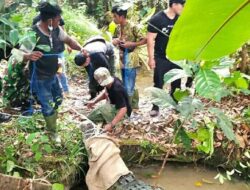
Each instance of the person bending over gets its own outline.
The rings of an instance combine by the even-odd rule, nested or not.
[[[89,80],[89,91],[91,98],[89,99],[94,99],[99,92],[103,90],[94,78],[94,73],[98,68],[103,67],[108,68],[111,73],[113,77],[115,74],[115,65],[114,67],[115,59],[114,48],[112,44],[106,41],[103,37],[99,36],[96,36],[91,38],[87,41],[83,47],[83,52],[82,52],[77,55],[76,54],[75,61],[76,65],[85,67],[86,70],[88,74]]]

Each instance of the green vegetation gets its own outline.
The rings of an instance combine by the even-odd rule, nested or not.
[[[64,121],[67,115],[64,115],[64,120],[59,122],[60,128],[59,132],[63,141],[62,146],[59,147],[52,143],[43,129],[45,125],[41,115],[39,114],[32,117],[20,117],[12,123],[2,126],[0,130],[0,138],[1,142],[0,151],[0,172],[16,176],[26,177],[49,180],[51,182],[66,182],[73,185],[74,179],[80,171],[84,172],[84,168],[87,164],[87,157],[82,139],[82,134],[79,128],[73,123]]]
[[[225,179],[230,179],[236,174],[249,181],[250,159],[249,144],[242,146],[242,140],[250,125],[250,106],[245,104],[240,115],[231,115],[214,104],[220,103],[224,100],[236,97],[243,101],[250,94],[249,87],[250,78],[247,74],[249,66],[249,45],[245,44],[250,38],[249,24],[250,10],[249,1],[243,0],[230,2],[222,0],[201,2],[197,1],[188,1],[183,15],[173,31],[168,50],[170,57],[177,60],[189,60],[177,63],[184,69],[174,69],[165,75],[165,80],[167,84],[184,77],[193,77],[196,94],[192,96],[188,90],[177,90],[174,96],[179,101],[179,105],[168,95],[166,91],[153,88],[148,89],[152,97],[152,102],[163,107],[173,107],[179,114],[174,126],[175,131],[171,143],[181,147],[185,153],[195,152],[215,164],[218,155],[224,158],[223,163],[217,163],[225,168],[216,176],[222,184]],[[83,167],[87,164],[87,157],[82,140],[81,132],[75,123],[67,121],[67,113],[62,116],[59,125],[63,142],[61,148],[52,143],[43,129],[45,125],[41,115],[37,114],[32,117],[15,117],[12,123],[0,127],[0,172],[11,175],[39,179],[47,179],[51,182],[63,182],[67,179],[74,181],[71,177],[75,177],[79,171],[84,171]],[[31,49],[35,47],[34,33],[28,32],[33,18],[37,13],[34,8],[29,7],[33,1],[28,1],[20,6],[18,1],[10,6],[4,8],[4,4],[0,4],[0,48],[5,50],[9,47],[13,47],[23,44]],[[97,23],[94,19],[101,20],[110,7],[117,2],[111,1],[85,1],[81,2],[67,1],[63,6],[66,31],[81,43],[91,36],[98,34],[108,34],[96,27]],[[21,101],[15,97],[24,98],[30,90],[25,86],[28,82],[21,79],[25,76],[24,69],[18,54],[12,56],[19,61],[13,66],[13,59],[9,59],[9,72],[4,79],[10,85],[5,90],[4,99],[5,107],[9,100]],[[143,31],[146,35],[146,23],[152,14],[164,5],[164,1],[157,1],[160,6],[155,8],[156,1],[137,1],[129,15],[132,20],[139,21]],[[139,144],[142,151],[136,161],[140,163],[148,158],[156,156],[162,156],[162,152],[169,156],[169,152],[164,152],[159,145],[143,139]],[[78,73],[80,69],[72,64],[74,55],[74,53],[66,56],[70,65],[68,73],[72,76]],[[206,14],[206,7],[214,7],[211,14]],[[145,47],[140,53],[145,63],[145,52]],[[55,184],[53,189],[60,189],[62,184]],[[227,75],[221,74],[219,70],[228,71]],[[181,153],[175,156],[184,159]],[[91,14],[94,18],[88,17],[86,13]],[[199,10],[199,12],[191,11],[191,9]],[[16,83],[16,81],[22,81],[22,84]],[[217,147],[218,139],[221,144]],[[219,18],[218,13],[223,13]],[[212,23],[208,28],[207,23]],[[215,22],[207,22],[211,19]],[[201,113],[200,119],[196,119]],[[129,155],[131,161],[133,156]],[[230,14],[230,18],[225,17]],[[242,45],[242,49],[237,50]],[[45,49],[48,47],[39,47]]]

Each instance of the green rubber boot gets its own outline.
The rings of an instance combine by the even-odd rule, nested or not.
[[[55,144],[61,144],[61,140],[57,133],[57,113],[56,111],[53,115],[46,117],[44,117],[46,122],[46,129],[48,130],[50,138],[55,142],[57,143]]]
[[[139,109],[139,91],[136,89],[133,96],[132,95],[132,100],[131,105],[132,109]]]

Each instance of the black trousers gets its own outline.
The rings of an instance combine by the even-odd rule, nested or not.
[[[156,66],[154,70],[154,87],[156,87],[162,89],[164,85],[164,75],[168,72],[173,69],[183,69],[169,60],[165,58],[158,58],[156,56],[155,60],[156,62]],[[181,88],[181,79],[178,79],[171,83],[171,89],[170,94],[174,99],[173,95],[175,91],[177,88]],[[188,78],[186,85],[187,87],[191,87],[193,79],[191,78],[192,77]],[[153,110],[159,110],[159,107],[155,105],[153,105]]]

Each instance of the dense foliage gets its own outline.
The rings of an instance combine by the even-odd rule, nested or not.
[[[203,20],[198,23],[201,18],[193,15],[198,13],[187,9],[183,16],[184,18],[177,24],[171,39],[170,47],[174,47],[169,53],[179,59],[191,59],[197,62],[182,62],[178,63],[184,70],[173,70],[165,75],[165,82],[168,83],[184,77],[193,77],[197,96],[193,97],[189,91],[177,90],[174,97],[181,103],[176,103],[165,91],[153,88],[149,89],[154,103],[164,107],[172,107],[176,109],[179,117],[175,124],[175,135],[172,142],[182,147],[187,151],[193,148],[211,158],[215,152],[214,141],[216,130],[223,131],[225,138],[222,146],[227,147],[232,144],[238,148],[240,143],[235,123],[232,118],[220,109],[210,106],[204,105],[204,98],[209,103],[213,101],[219,102],[224,98],[244,94],[249,96],[249,83],[250,77],[242,72],[249,70],[249,45],[244,45],[242,49],[235,50],[248,41],[244,39],[249,36],[249,20],[243,20],[248,17],[235,18],[234,22],[239,21],[243,23],[239,26],[247,29],[243,31],[245,35],[241,35],[238,28],[234,28],[231,32],[237,30],[231,38],[235,41],[233,48],[227,44],[221,45],[221,41],[214,38],[213,48],[207,48],[207,42],[211,42],[211,37],[221,24],[225,22],[225,18],[215,19],[217,25],[212,25],[210,32],[205,31],[195,35],[197,29],[190,30],[192,24],[204,30],[208,27],[200,27],[201,24],[208,24]],[[50,143],[46,134],[41,129],[44,124],[37,115],[32,118],[20,117],[8,126],[0,129],[0,141],[5,142],[0,148],[1,172],[17,176],[35,176],[42,177],[47,174],[52,181],[61,181],[60,167],[58,170],[45,171],[47,164],[53,162],[57,165],[67,162],[67,166],[78,165],[78,159],[85,160],[85,153],[83,149],[80,132],[72,122],[61,121],[62,132],[60,131],[64,141],[64,145],[61,149]],[[105,14],[113,5],[124,2],[120,0],[109,0],[105,1],[97,0],[85,0],[81,1],[69,0],[64,2],[63,11],[63,17],[66,23],[65,27],[68,33],[73,36],[82,44],[89,36],[104,33],[96,27],[98,23],[84,14],[87,13],[102,22]],[[31,24],[33,18],[37,13],[34,8],[30,8],[31,3],[36,4],[36,2],[28,1],[20,6],[20,0],[5,8],[0,4],[0,27],[0,47],[6,52],[7,47],[11,48],[21,44],[34,46],[33,35],[27,31]],[[129,18],[139,22],[145,34],[147,19],[156,11],[166,6],[163,0],[155,1],[144,1],[138,0],[131,10]],[[234,169],[226,173],[229,179],[234,173],[241,173],[249,180],[249,146],[240,150],[239,156],[232,165]],[[7,76],[6,80],[13,84],[7,94],[16,94],[17,88],[15,80],[19,81],[24,67],[21,64],[14,68],[19,70],[13,75]],[[250,111],[248,105],[245,105],[244,110],[240,118],[244,125],[249,126]],[[194,115],[204,110],[208,111],[211,117],[204,117],[198,121],[194,119]],[[229,31],[225,28],[221,28],[217,34],[229,36]],[[231,53],[235,53],[229,57],[214,60],[223,50],[223,56]],[[220,12],[225,12],[225,6],[213,6]],[[68,56],[68,62],[72,63],[74,53]],[[144,60],[147,60],[145,47],[142,51]],[[41,166],[42,156],[49,160]],[[70,65],[70,73],[79,69]],[[197,56],[197,49],[202,49],[201,55]],[[226,177],[220,174],[218,177],[221,181]],[[201,15],[211,20],[210,15]],[[236,69],[239,64],[241,72]],[[183,54],[175,53],[182,50]],[[240,2],[234,2],[235,7]],[[249,15],[249,5],[246,13]],[[189,47],[193,51],[186,51]],[[211,61],[204,61],[207,57]],[[185,34],[179,35],[179,31]],[[191,19],[196,18],[197,22]],[[209,3],[219,3],[210,1]],[[187,28],[183,29],[184,24]],[[21,14],[25,10],[25,14]]]

